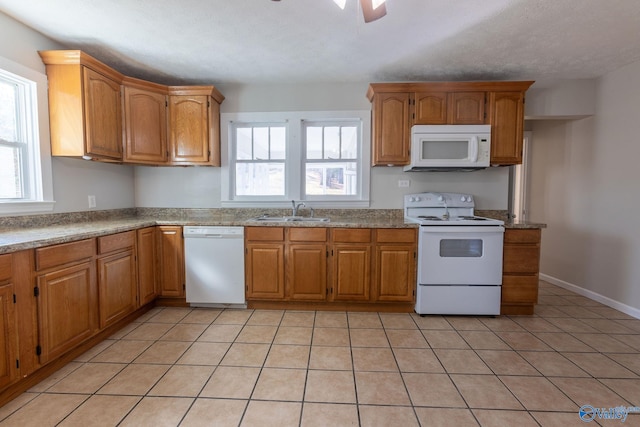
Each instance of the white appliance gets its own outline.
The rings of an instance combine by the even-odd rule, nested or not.
[[[411,130],[411,160],[410,165],[404,167],[404,171],[478,170],[489,166],[491,145],[491,125],[414,125]]]
[[[244,227],[190,226],[184,226],[185,248],[185,258],[186,300],[191,306],[212,307],[246,307],[245,294],[244,267]]]
[[[455,193],[427,193],[404,195],[404,211],[406,219],[420,224],[418,246],[418,273],[415,311],[419,314],[484,315],[500,315],[500,310],[502,275],[504,221],[474,216],[475,201],[471,195]]]

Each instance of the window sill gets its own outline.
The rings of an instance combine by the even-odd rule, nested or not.
[[[297,203],[304,202],[307,208],[312,207],[315,209],[332,209],[355,208],[368,208],[371,203],[367,200],[332,201],[302,200],[296,200]],[[266,201],[221,201],[221,207],[226,208],[291,208],[291,201],[278,202],[274,201],[270,202]]]
[[[12,201],[10,202],[0,202],[0,214],[5,216],[12,215],[31,214],[52,212],[55,205],[55,201]]]

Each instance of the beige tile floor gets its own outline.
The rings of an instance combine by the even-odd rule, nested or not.
[[[1,426],[334,426],[584,426],[577,409],[586,404],[599,408],[640,406],[640,320],[553,285],[541,281],[539,303],[534,316],[464,317],[405,314],[155,308],[0,409]],[[597,419],[588,425],[640,425],[640,414],[630,414],[626,421]]]

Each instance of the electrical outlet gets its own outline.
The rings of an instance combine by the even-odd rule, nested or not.
[[[398,187],[402,188],[406,188],[410,186],[410,180],[398,180]]]
[[[88,198],[88,202],[89,208],[96,208],[96,196],[94,195],[89,195]]]

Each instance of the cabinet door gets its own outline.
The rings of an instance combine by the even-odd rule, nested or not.
[[[127,315],[135,310],[137,306],[137,286],[136,277],[135,260],[132,249],[102,257],[97,259],[98,271],[99,305],[100,315],[100,328],[104,328]]]
[[[120,160],[122,159],[122,136],[121,113],[120,84],[88,68],[83,67],[83,89],[86,151],[88,155],[93,155]]]
[[[37,282],[39,292],[38,309],[39,332],[41,351],[40,360],[43,364],[59,356],[91,336],[97,328],[98,318],[97,288],[95,277],[95,266],[91,260],[74,266],[50,272],[38,277]]]
[[[373,124],[372,147],[372,165],[405,165],[410,162],[410,93],[381,93],[374,96],[373,103]]]
[[[125,125],[125,162],[160,164],[166,163],[168,154],[167,147],[167,96],[161,93],[125,86],[124,91]]]
[[[485,92],[453,92],[449,94],[448,105],[448,123],[453,124],[485,124]]]
[[[377,301],[413,301],[415,293],[416,283],[416,249],[415,245],[376,245],[376,266],[375,270],[376,278]]]
[[[327,248],[325,244],[289,244],[287,254],[286,273],[287,293],[289,298],[293,300],[307,300],[320,301],[326,299],[327,291],[327,278],[326,274],[327,264]]]
[[[264,299],[283,299],[285,295],[284,288],[284,244],[280,243],[247,243],[245,253],[245,278],[247,289],[247,298]]]
[[[370,291],[371,283],[370,279],[371,263],[371,245],[345,244],[334,244],[332,252],[332,286],[331,290],[332,300],[337,301],[368,301],[370,298]]]
[[[137,260],[138,294],[139,306],[144,305],[154,300],[157,294],[156,285],[156,256],[155,233],[155,227],[148,227],[137,231]]]
[[[490,95],[490,121],[492,126],[491,145],[491,164],[500,164],[505,165],[522,163],[523,130],[524,126],[524,96],[522,92],[492,92]]]
[[[170,136],[169,145],[171,153],[170,158],[171,163],[188,164],[208,163],[210,159],[209,112],[208,107],[209,97],[205,95],[170,95],[169,100],[169,122]]]
[[[170,297],[184,297],[184,254],[182,230],[181,226],[159,226],[157,229],[157,260],[159,287],[159,292],[161,296]]]
[[[421,93],[419,92],[414,94],[414,100],[415,104],[414,109],[414,124],[447,124],[447,98],[448,94],[445,92],[429,92]]]
[[[14,300],[13,301],[14,287],[10,282],[0,286],[0,388],[12,382],[17,376],[17,368],[16,364],[18,351],[17,350],[18,343],[17,338],[17,324]],[[11,255],[5,255],[10,258]]]

